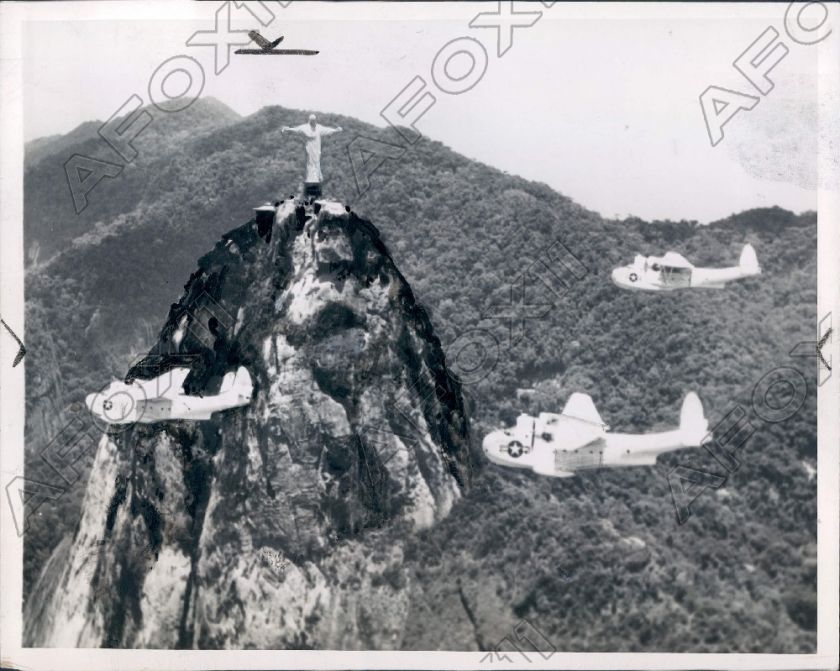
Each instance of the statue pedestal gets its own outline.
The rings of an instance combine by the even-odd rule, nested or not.
[[[254,209],[256,222],[259,236],[270,242],[271,233],[274,222],[276,210],[269,202],[264,205]]]
[[[321,186],[321,182],[304,182],[304,198],[312,200],[313,199],[322,197]]]

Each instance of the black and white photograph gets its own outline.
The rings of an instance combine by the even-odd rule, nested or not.
[[[180,1],[0,3],[0,495],[2,669],[838,669],[840,442],[837,316],[840,304],[840,6],[827,2],[692,3]]]

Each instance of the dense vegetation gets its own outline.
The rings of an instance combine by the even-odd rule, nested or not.
[[[426,138],[380,166],[360,195],[347,148],[357,136],[398,143],[397,133],[326,113],[319,120],[345,129],[324,141],[325,194],[349,204],[382,231],[394,259],[431,316],[452,368],[461,375],[472,411],[473,441],[522,412],[559,411],[571,391],[587,391],[613,430],[642,431],[676,423],[683,393],[697,390],[713,425],[740,404],[757,431],[738,452],[740,466],[721,489],[701,494],[686,525],[676,524],[667,475],[676,464],[724,472],[701,450],[666,455],[655,468],[604,471],[559,481],[486,465],[472,491],[442,525],[423,535],[410,559],[416,568],[416,613],[404,645],[415,649],[491,647],[525,616],[561,650],[814,651],[816,620],[816,484],[804,466],[816,466],[815,360],[789,357],[796,343],[814,338],[816,319],[816,216],[769,209],[748,211],[711,224],[605,219],[546,187],[475,163]],[[137,142],[139,158],[116,179],[103,181],[89,196],[91,210],[76,216],[61,166],[70,154],[97,151],[96,126],[39,142],[28,162],[25,185],[27,250],[39,249],[27,274],[27,476],[49,482],[56,479],[37,456],[73,415],[68,407],[123,373],[139,354],[147,350],[199,258],[221,234],[249,219],[251,207],[296,191],[302,175],[303,149],[299,139],[279,134],[281,126],[301,122],[303,112],[272,106],[241,120],[214,101],[201,101],[185,112],[154,121]],[[719,291],[655,294],[621,291],[610,282],[609,271],[640,253],[680,252],[698,265],[735,265],[744,241],[755,245],[764,274]],[[52,550],[78,521],[84,477],[63,496],[38,508],[25,539],[25,585],[28,590]],[[810,385],[803,409],[785,422],[769,425],[751,411],[752,389],[765,373],[782,365],[800,369]],[[558,263],[558,240],[579,260],[576,279]],[[535,389],[518,401],[518,388]]]

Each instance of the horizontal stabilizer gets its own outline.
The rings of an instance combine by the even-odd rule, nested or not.
[[[578,419],[589,422],[603,425],[604,423],[596,409],[593,400],[589,395],[575,391],[569,398],[562,412],[564,416]]]
[[[756,253],[754,248],[749,244],[745,244],[740,256],[739,265],[742,271],[752,274],[758,274],[761,272]]]

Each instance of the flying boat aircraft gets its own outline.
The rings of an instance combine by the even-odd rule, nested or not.
[[[259,32],[255,30],[251,30],[248,34],[251,39],[261,48],[257,49],[238,49],[233,53],[238,54],[263,55],[315,55],[320,52],[316,50],[292,49],[278,49],[274,48],[285,38],[281,36],[274,41],[270,41],[261,36]]]
[[[155,378],[148,380],[135,379],[129,384],[119,381],[114,381],[99,393],[87,395],[85,402],[89,411],[108,424],[151,423],[176,419],[195,420],[209,420],[213,413],[250,404],[254,387],[249,372],[245,367],[241,367],[224,375],[219,394],[202,396],[186,395],[183,390],[184,381],[190,372],[189,368],[175,368]]]
[[[583,393],[575,393],[570,396],[561,414],[541,413],[536,418],[525,414],[519,415],[514,427],[491,432],[483,439],[483,450],[491,462],[504,466],[529,469],[539,474],[557,477],[572,477],[577,471],[603,468],[654,465],[659,455],[670,451],[699,446],[708,434],[708,426],[699,397],[691,391],[684,399],[681,410],[679,428],[666,432],[642,434],[611,433],[600,417],[590,396]]]
[[[757,275],[761,273],[755,250],[749,243],[743,247],[738,266],[723,268],[700,268],[694,266],[680,254],[670,251],[661,257],[637,255],[633,264],[614,269],[612,273],[612,280],[618,286],[625,289],[655,291],[694,288],[724,288],[727,282]]]

